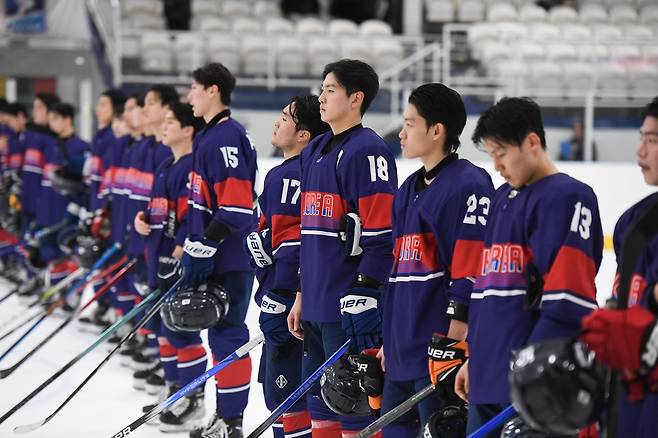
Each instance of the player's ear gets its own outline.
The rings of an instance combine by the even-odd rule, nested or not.
[[[364,98],[365,96],[363,92],[361,91],[357,91],[350,96],[351,103],[353,108],[359,108],[363,103]]]
[[[297,131],[298,141],[299,142],[304,142],[308,143],[311,139],[311,135],[310,131],[304,129]]]
[[[527,143],[531,150],[536,151],[538,150],[536,149],[542,149],[541,141],[539,137],[536,133],[532,132],[530,132],[523,141]]]
[[[442,135],[445,136],[445,126],[438,122],[436,123],[430,127],[430,129],[432,136],[432,140],[434,141],[438,141],[441,137]]]

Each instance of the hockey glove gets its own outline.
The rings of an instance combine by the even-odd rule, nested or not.
[[[90,230],[92,236],[100,239],[105,240],[109,239],[111,231],[110,212],[106,209],[98,209],[91,220]]]
[[[454,391],[454,379],[460,367],[464,364],[468,357],[468,347],[466,341],[461,341],[449,338],[439,333],[434,333],[428,347],[428,364],[430,380],[436,389],[440,392],[439,397],[445,399],[452,399],[456,398]]]
[[[356,366],[359,372],[361,384],[368,398],[368,403],[374,416],[379,416],[381,409],[381,400],[383,391],[384,379],[384,373],[381,367],[380,359],[376,357],[379,349],[369,349],[363,351],[358,355],[352,355],[347,359]]]
[[[260,327],[267,344],[274,347],[279,347],[283,345],[294,338],[288,329],[287,321],[287,317],[294,303],[294,293],[282,293],[278,294],[269,290],[262,298],[259,320]]]
[[[180,276],[180,261],[173,257],[168,257],[162,256],[158,258],[158,266],[157,279],[158,287],[161,292],[166,292],[173,286]]]
[[[269,228],[258,232],[252,232],[248,234],[245,240],[245,247],[250,259],[250,264],[255,268],[263,268],[273,264],[272,245],[271,232]]]
[[[183,284],[194,286],[204,281],[212,272],[214,268],[214,257],[217,252],[219,243],[208,239],[195,237],[189,237],[185,240],[184,247],[184,252],[181,260],[181,264],[184,269],[183,278]]]
[[[340,299],[342,320],[342,327],[348,337],[352,339],[352,351],[361,351],[370,348],[378,348],[381,344],[381,331],[382,321],[380,311],[378,308],[378,300],[381,292],[377,289],[368,287],[354,286]]]
[[[341,231],[339,234],[341,242],[344,244],[344,249],[347,256],[359,256],[362,252],[362,248],[360,247],[361,229],[361,222],[359,216],[355,213],[347,213],[340,218],[340,227]]]
[[[582,324],[583,333],[581,337],[591,350],[596,353],[597,360],[613,369],[625,369],[642,374],[649,374],[652,369],[656,367],[658,359],[658,326],[655,315],[640,306],[635,306],[625,310],[614,310],[600,309],[595,311],[583,319]]]

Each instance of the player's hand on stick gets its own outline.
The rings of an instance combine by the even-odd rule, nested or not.
[[[136,215],[134,219],[134,223],[135,229],[140,235],[147,236],[151,233],[151,228],[149,224],[146,220],[146,216],[144,212],[140,210]]]
[[[303,332],[301,322],[302,295],[301,292],[297,292],[294,303],[287,318],[288,329],[292,335],[298,339],[303,340]]]

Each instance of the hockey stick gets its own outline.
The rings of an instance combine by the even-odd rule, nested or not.
[[[322,375],[324,371],[348,351],[352,339],[349,339],[335,352],[316,370],[294,391],[273,411],[270,416],[251,433],[247,438],[255,438],[261,435],[284,413],[299,399],[303,396]],[[112,438],[119,438],[125,435],[119,435]]]
[[[264,338],[263,334],[260,334],[246,343],[221,361],[165,400],[120,431],[112,435],[111,438],[123,437],[134,432],[139,427],[158,415],[163,411],[204,383],[216,374],[231,364],[245,355],[251,350],[263,342]]]
[[[483,438],[496,429],[500,427],[506,421],[512,417],[516,412],[516,411],[512,404],[492,418],[490,420],[468,436],[467,438]]]
[[[620,263],[618,267],[619,279],[617,290],[617,304],[616,308],[622,310],[628,308],[628,295],[633,274],[640,258],[651,238],[658,233],[658,202],[650,207],[638,218],[631,224],[622,244]],[[617,436],[617,401],[619,389],[619,374],[611,371],[608,383],[608,415],[601,436],[608,438],[613,438]]]
[[[406,400],[380,417],[357,434],[355,438],[368,438],[396,420],[434,392],[434,387],[432,383],[416,393]]]
[[[113,285],[117,283],[119,279],[125,275],[137,263],[137,259],[134,258],[124,266],[121,270],[114,274],[112,278],[102,287],[79,309],[66,318],[62,324],[61,324],[21,359],[11,367],[6,369],[0,370],[0,379],[3,379],[7,377],[26,361],[42,347],[52,339],[82,312],[99,298],[108,292]]]
[[[24,326],[35,319],[43,314],[43,310],[39,310],[38,312],[33,315],[32,315],[25,320],[21,322],[0,336],[0,341],[4,340],[6,338],[17,330]],[[16,315],[19,316],[21,315]]]
[[[38,327],[45,319],[66,302],[66,298],[73,293],[78,293],[82,291],[83,282],[81,286],[71,289],[62,297],[48,306],[41,314],[40,318],[22,335],[0,356],[0,361],[6,357],[10,352],[24,340],[28,337],[30,333]],[[118,264],[116,264],[105,270],[106,274],[110,269],[115,270]],[[122,264],[126,262],[119,260]]]
[[[68,403],[86,384],[114,354],[129,339],[157,313],[164,302],[172,295],[173,295],[183,282],[182,276],[166,293],[162,295],[154,305],[129,333],[124,336],[114,348],[97,366],[53,412],[41,421],[26,425],[18,426],[13,429],[15,433],[28,433],[41,427],[47,423],[61,411]],[[8,412],[0,418],[0,425],[17,410],[60,375],[75,362],[71,361],[63,368],[56,373],[47,381],[34,391]]]
[[[76,280],[85,275],[85,268],[80,267],[61,280],[56,284],[48,288],[38,299],[27,307],[31,307],[47,301],[51,297],[63,289],[70,285]],[[87,286],[85,284],[81,286]]]

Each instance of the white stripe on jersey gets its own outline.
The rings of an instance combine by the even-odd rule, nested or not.
[[[567,293],[562,292],[560,293],[549,293],[542,296],[542,303],[545,301],[552,301],[565,300],[570,301],[575,304],[594,310],[598,309],[598,305],[581,298],[572,295]]]
[[[212,215],[212,211],[208,208],[202,205],[196,203],[192,200],[188,199],[188,205],[190,205],[194,208],[205,212]]]
[[[481,292],[475,292],[471,294],[471,299],[483,299],[490,296],[504,297],[519,296],[526,295],[526,290],[521,290],[517,289],[513,290],[502,290],[488,289]]]
[[[131,199],[139,201],[143,201],[147,202],[151,200],[151,197],[148,195],[140,195],[132,193],[128,195],[129,199]]]
[[[302,229],[301,232],[302,235],[315,235],[332,237],[336,237],[340,236],[338,232],[334,232],[317,230]]]
[[[207,362],[207,357],[204,353],[204,356],[198,359],[188,362],[179,362],[178,364],[178,368],[185,368],[193,366],[198,364]]]
[[[250,386],[249,382],[248,384],[238,387],[225,389],[217,388],[217,393],[234,393],[243,391],[249,389]]]
[[[373,231],[364,231],[360,234],[363,236],[376,236],[389,233],[392,233],[392,229],[385,229],[387,230]]]
[[[43,174],[43,169],[37,166],[28,165],[24,165],[23,168],[24,173],[26,171],[33,173],[39,174]]]
[[[300,246],[301,244],[301,242],[297,241],[294,241],[290,242],[284,242],[277,246],[272,252],[273,255],[277,253],[282,247],[293,246]]]
[[[439,278],[445,276],[445,272],[441,271],[421,276],[417,275],[399,276],[395,277],[391,276],[388,281],[392,283],[411,282],[421,282],[430,280],[435,278]]]
[[[253,215],[253,211],[252,209],[248,209],[236,207],[232,207],[220,206],[219,209],[231,212],[239,213],[244,214]]]

